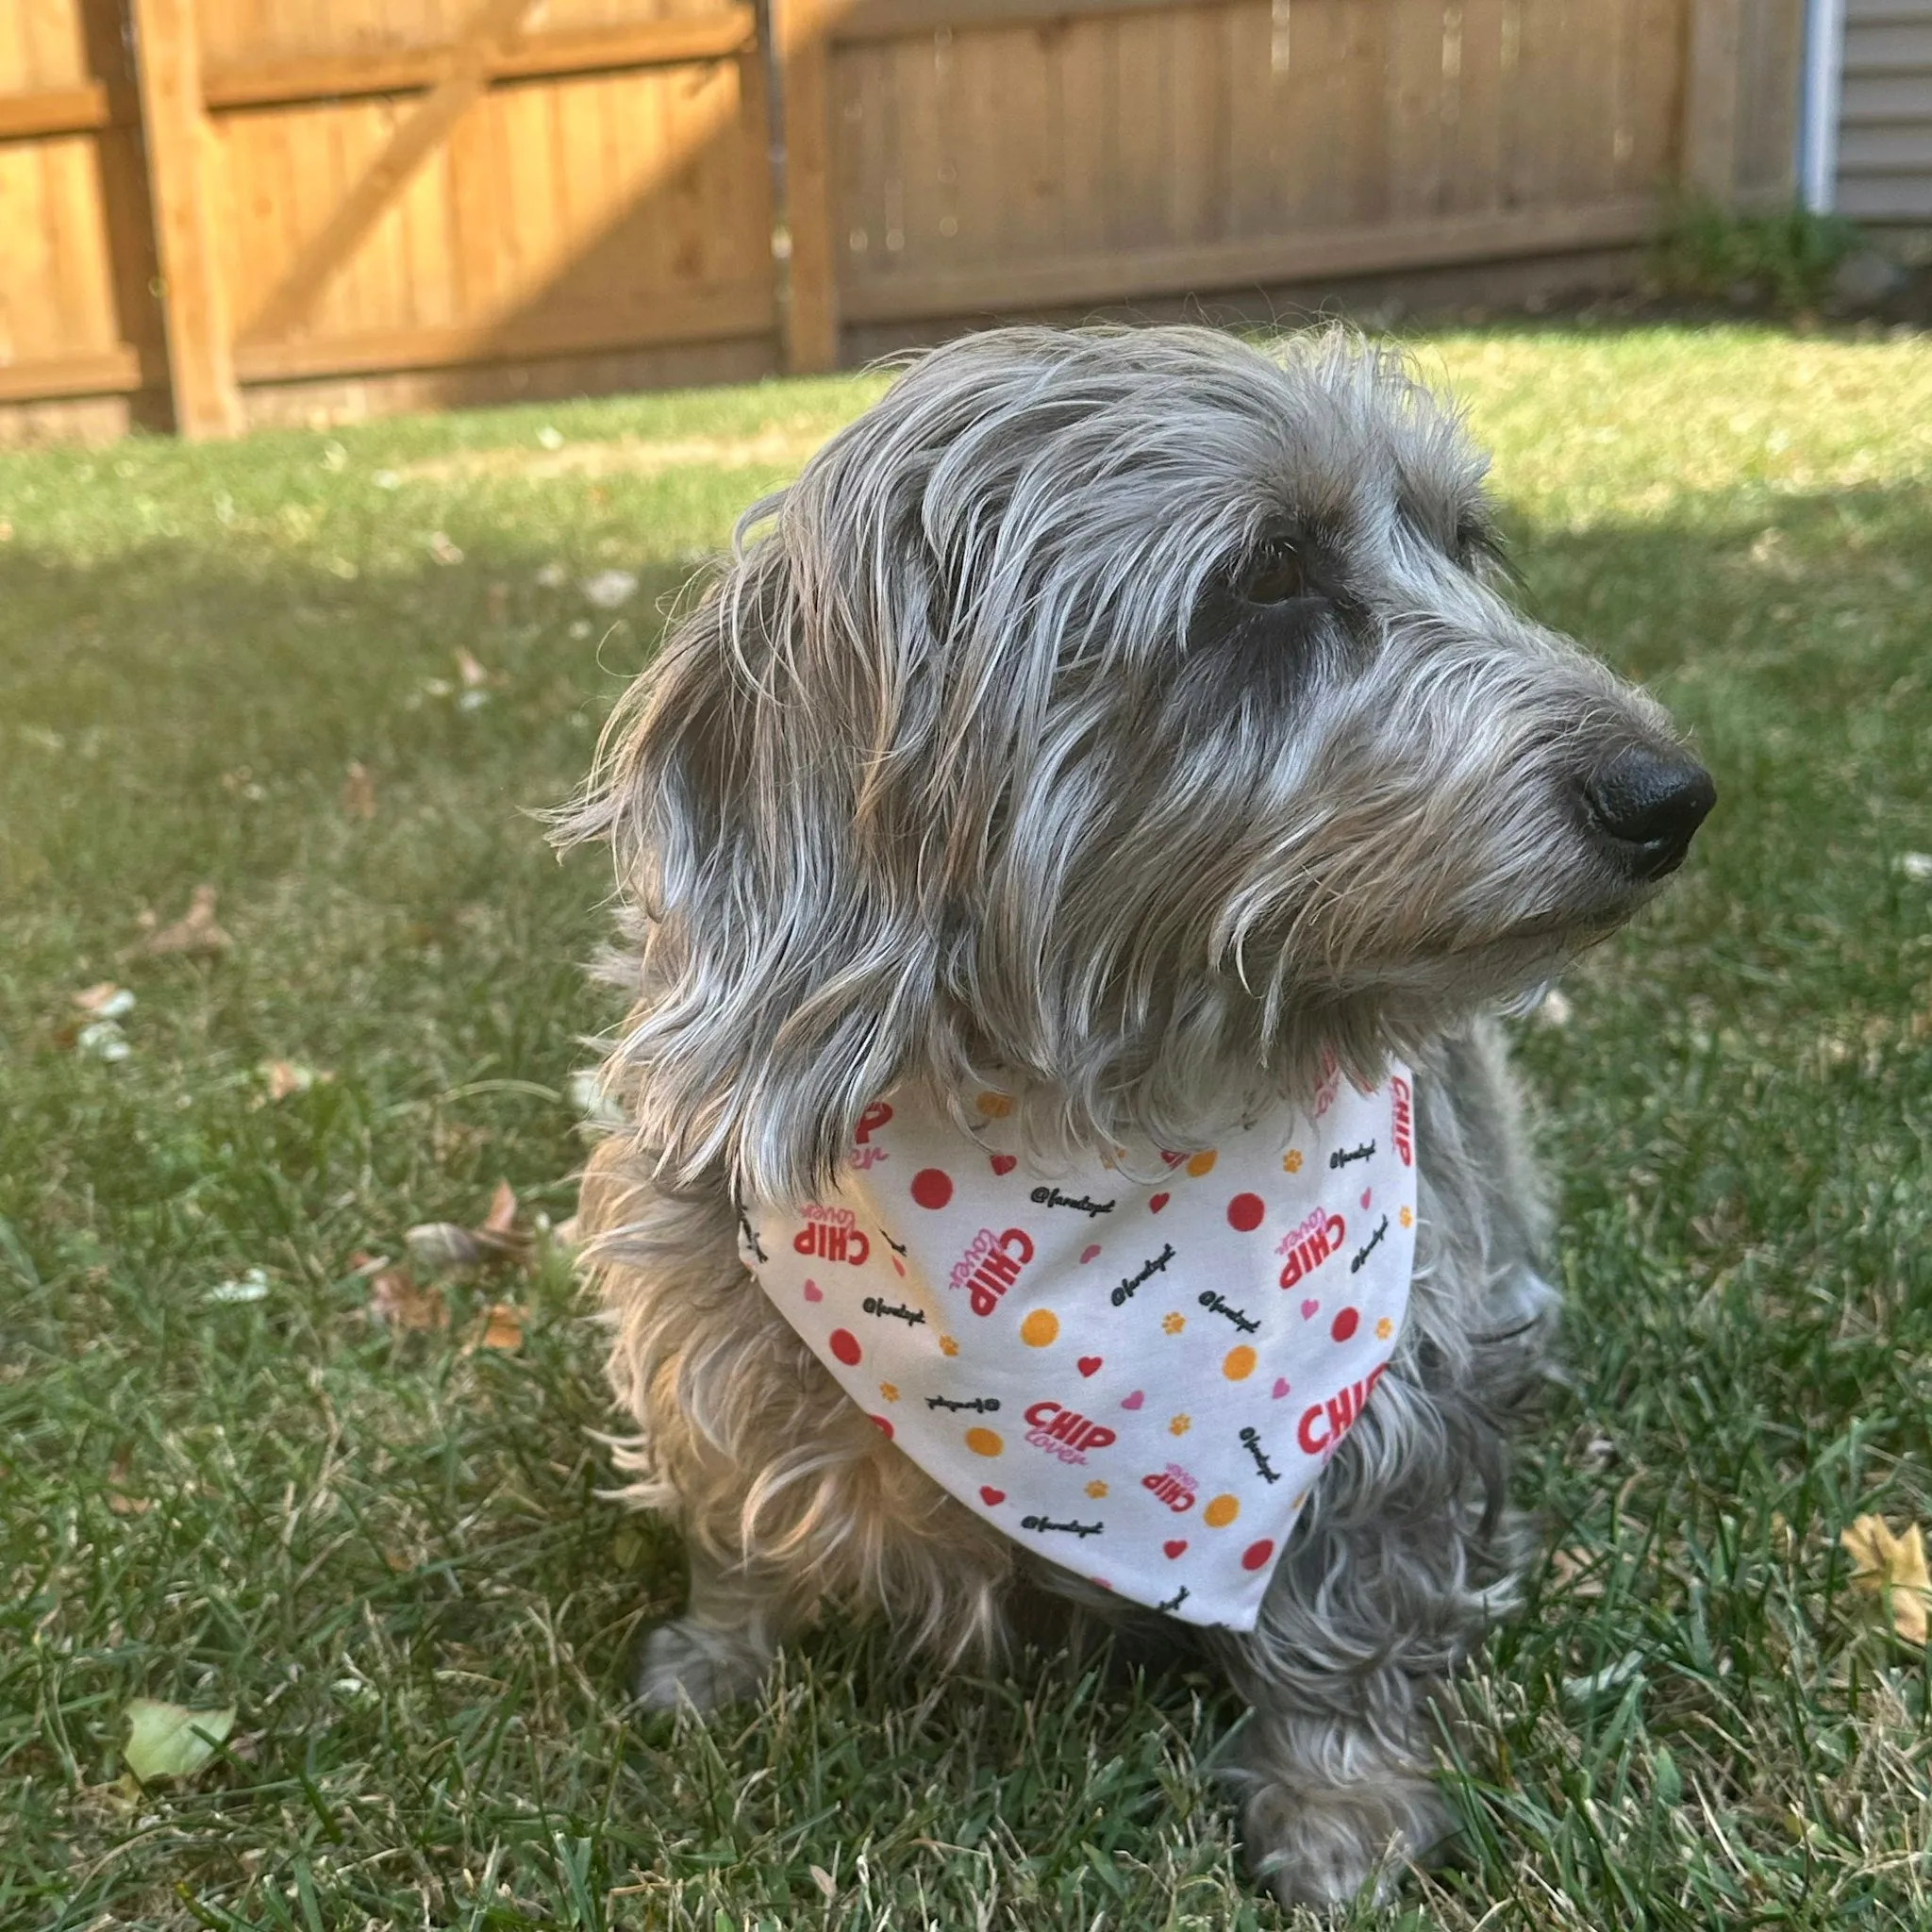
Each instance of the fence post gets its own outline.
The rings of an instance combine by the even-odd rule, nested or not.
[[[1742,45],[1741,0],[1691,0],[1685,91],[1681,170],[1683,186],[1697,197],[1725,209],[1737,199]]]
[[[243,425],[208,180],[208,129],[200,82],[199,44],[193,0],[131,0],[145,148],[162,291],[162,308],[176,430],[190,440],[234,436]]]
[[[784,134],[785,220],[790,246],[787,267],[786,366],[791,373],[816,373],[837,368],[839,352],[830,117],[831,0],[776,0],[782,120]]]

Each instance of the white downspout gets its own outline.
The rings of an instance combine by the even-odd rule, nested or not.
[[[1798,144],[1799,184],[1803,205],[1813,213],[1830,213],[1835,203],[1844,38],[1845,0],[1807,0],[1803,77]]]

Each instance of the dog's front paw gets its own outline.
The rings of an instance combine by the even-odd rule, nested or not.
[[[658,1625],[648,1633],[641,1646],[634,1682],[636,1695],[648,1708],[668,1709],[686,1704],[704,1713],[756,1694],[770,1660],[769,1654],[739,1633],[721,1630],[688,1617]]]
[[[1333,1907],[1356,1900],[1373,1881],[1374,1903],[1387,1902],[1407,1865],[1421,1862],[1455,1830],[1454,1816],[1433,1784],[1419,1778],[1394,1778],[1326,1788],[1270,1783],[1252,1793],[1244,1811],[1246,1851],[1255,1874],[1288,1907]]]

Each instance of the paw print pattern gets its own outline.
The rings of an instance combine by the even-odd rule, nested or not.
[[[1108,1492],[1108,1485],[1103,1480],[1095,1478],[1085,1485],[1084,1492],[1090,1499],[1098,1500],[1105,1497]]]
[[[1163,1331],[1170,1336],[1179,1335],[1186,1327],[1186,1318],[1177,1311],[1170,1311],[1163,1319],[1161,1324]]]
[[[889,1381],[882,1381],[879,1385],[879,1392],[883,1400],[889,1403],[896,1403],[900,1398],[900,1392],[896,1385]]]
[[[1183,1412],[1173,1416],[1168,1425],[1169,1433],[1177,1438],[1187,1434],[1191,1427],[1191,1418]]]
[[[1400,1225],[1406,1230],[1413,1225],[1414,1219],[1413,1210],[1405,1205],[1400,1210],[1399,1216]]]
[[[1296,1174],[1300,1173],[1304,1164],[1304,1158],[1299,1148],[1291,1147],[1282,1158],[1283,1171],[1290,1174]]]

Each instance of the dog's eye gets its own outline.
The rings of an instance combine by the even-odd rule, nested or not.
[[[1283,539],[1271,540],[1256,552],[1244,567],[1238,587],[1240,596],[1249,604],[1271,605],[1285,603],[1307,594],[1307,578],[1302,556],[1293,544]]]

